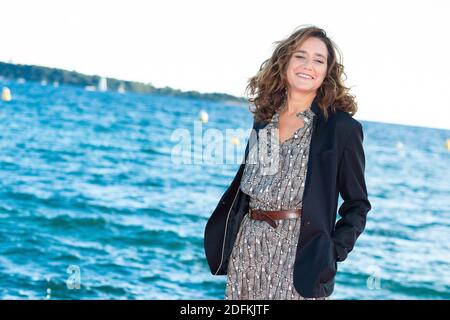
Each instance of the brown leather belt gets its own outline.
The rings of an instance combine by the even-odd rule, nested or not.
[[[277,224],[275,220],[294,218],[296,218],[300,217],[302,213],[302,209],[287,210],[275,211],[266,211],[258,209],[250,209],[249,214],[250,212],[250,218],[252,219],[259,220],[263,220],[265,221],[274,228],[277,228]]]

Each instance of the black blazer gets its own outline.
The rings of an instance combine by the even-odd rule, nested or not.
[[[334,113],[330,112],[327,121],[318,105],[317,95],[311,106],[311,110],[316,114],[314,118],[314,128],[311,139],[307,172],[303,197],[303,213],[301,230],[297,247],[293,275],[294,287],[301,296],[310,298],[330,296],[333,291],[338,262],[344,261],[365,227],[367,214],[371,209],[364,178],[365,158],[363,147],[363,130],[361,124],[344,111],[338,110]],[[230,256],[243,217],[249,210],[249,196],[241,191],[239,187],[249,149],[257,142],[258,131],[268,123],[254,121],[252,133],[246,147],[244,159],[231,184],[227,189],[207,222],[204,233],[204,249],[212,275],[226,275]],[[338,211],[340,218],[336,223],[339,192],[344,201]]]

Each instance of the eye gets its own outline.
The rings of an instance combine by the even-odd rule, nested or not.
[[[302,59],[306,58],[303,56],[294,56],[297,58]],[[314,60],[319,63],[324,64],[324,62],[320,60]]]

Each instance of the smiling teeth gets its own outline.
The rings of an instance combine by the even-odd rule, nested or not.
[[[301,77],[304,78],[308,79],[312,79],[312,77],[304,74],[298,73],[296,75]]]

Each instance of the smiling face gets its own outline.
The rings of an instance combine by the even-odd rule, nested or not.
[[[319,39],[314,37],[310,37],[294,50],[289,62],[287,70],[287,77],[290,89],[296,91],[306,93],[315,92],[321,85],[326,76],[327,68],[327,61],[328,51],[325,43]]]

